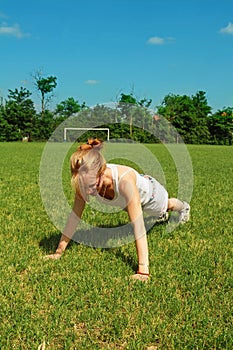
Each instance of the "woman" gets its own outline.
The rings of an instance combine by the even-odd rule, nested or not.
[[[79,146],[76,152],[72,155],[70,160],[72,177],[71,181],[72,185],[75,189],[75,197],[73,209],[68,219],[57,248],[55,254],[48,255],[47,258],[54,259],[60,258],[67,246],[82,216],[85,205],[89,200],[89,196],[96,196],[97,199],[112,206],[119,206],[126,210],[134,231],[138,261],[138,269],[136,274],[130,277],[143,281],[147,281],[149,277],[149,262],[147,238],[143,215],[143,211],[158,218],[164,217],[169,210],[179,212],[179,223],[186,223],[189,219],[190,207],[188,203],[179,200],[175,198],[168,198],[168,194],[164,187],[152,177],[147,175],[141,175],[131,167],[113,164],[107,164],[101,152],[103,141],[96,139],[90,139],[87,143]]]

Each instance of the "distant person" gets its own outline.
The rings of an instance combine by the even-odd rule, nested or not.
[[[71,182],[75,190],[75,196],[73,209],[69,216],[55,253],[47,256],[45,258],[56,259],[61,257],[71,239],[80,220],[86,203],[89,201],[89,196],[96,196],[97,200],[111,206],[119,206],[126,210],[134,231],[138,261],[138,268],[136,273],[130,277],[143,281],[147,281],[149,277],[149,257],[146,230],[144,221],[143,212],[148,214],[157,218],[162,218],[167,215],[167,211],[174,211],[178,212],[178,219],[179,223],[185,223],[189,220],[190,208],[189,204],[176,198],[168,198],[168,194],[164,187],[156,180],[152,177],[148,175],[142,175],[132,168],[127,166],[115,164],[107,164],[101,152],[103,142],[98,139],[89,139],[87,144],[82,144],[73,154],[70,159],[72,177]]]

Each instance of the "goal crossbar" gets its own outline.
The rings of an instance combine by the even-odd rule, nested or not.
[[[88,131],[91,130],[98,130],[107,131],[107,140],[109,141],[110,136],[110,132],[109,128],[79,128],[71,127],[68,127],[64,128],[64,142],[68,141],[67,140],[67,131],[70,130]]]

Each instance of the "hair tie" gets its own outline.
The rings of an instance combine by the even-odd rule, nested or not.
[[[90,138],[89,140],[88,138],[87,145],[91,146],[91,148],[101,148],[102,146],[103,141],[102,140]]]

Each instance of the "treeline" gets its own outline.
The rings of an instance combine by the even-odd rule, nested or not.
[[[38,89],[41,93],[41,111],[37,111],[31,97],[32,93],[24,88],[9,90],[8,96],[5,100],[1,99],[0,110],[0,141],[19,141],[23,140],[34,141],[45,141],[49,140],[60,142],[64,140],[64,127],[88,128],[105,127],[110,128],[110,138],[114,140],[125,139],[144,143],[167,142],[182,142],[193,144],[210,144],[231,145],[233,136],[233,107],[226,107],[212,114],[212,108],[208,104],[205,92],[199,91],[193,96],[168,94],[156,108],[156,112],[151,111],[151,99],[137,99],[133,93],[127,94],[122,93],[117,101],[111,105],[97,105],[93,108],[88,107],[84,102],[80,103],[72,97],[58,104],[53,111],[46,108],[46,97],[56,86],[56,77],[43,78],[39,76],[36,81]],[[106,131],[101,132],[69,130],[67,134],[67,141],[84,140],[92,136],[97,136],[106,139]]]

